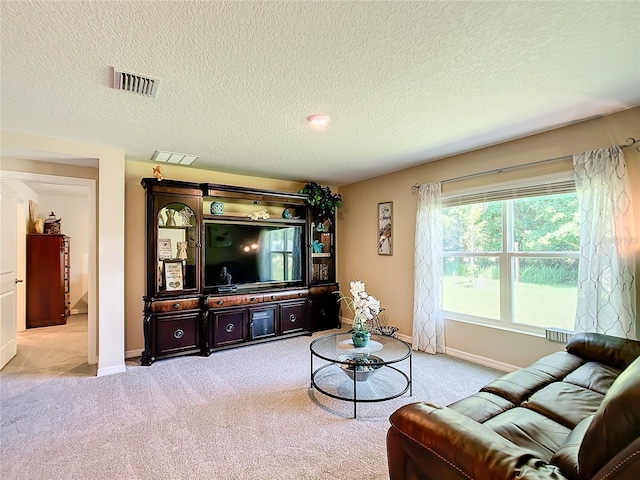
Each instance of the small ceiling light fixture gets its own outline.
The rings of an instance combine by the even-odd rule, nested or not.
[[[328,115],[324,114],[314,114],[310,116],[309,115],[308,120],[312,125],[317,126],[325,126],[330,122],[330,118]]]
[[[184,154],[172,152],[156,150],[153,156],[152,155],[152,160],[159,162],[175,164],[186,165],[190,165],[199,158],[199,156],[188,154]]]

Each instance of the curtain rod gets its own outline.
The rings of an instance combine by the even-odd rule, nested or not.
[[[572,155],[566,155],[558,157],[531,162],[523,164],[490,170],[467,175],[460,176],[447,179],[440,181],[441,184],[452,182],[484,175],[503,172],[530,166],[553,162],[574,157]],[[626,144],[618,145],[617,146],[624,149],[634,145],[640,141],[634,138],[628,138]],[[411,186],[411,190],[412,194],[416,194],[420,186],[421,185],[417,183]],[[635,148],[640,152],[640,146]]]

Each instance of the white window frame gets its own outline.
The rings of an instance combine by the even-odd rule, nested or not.
[[[494,319],[461,313],[443,309],[443,314],[446,319],[510,331],[544,337],[546,328],[527,324],[513,322],[514,312],[512,266],[514,257],[525,258],[572,258],[579,259],[579,252],[513,252],[513,202],[508,202],[509,198],[493,199],[489,197],[485,200],[478,198],[477,203],[484,201],[504,201],[502,214],[503,228],[503,252],[444,252],[443,257],[497,257],[500,269],[500,319]],[[564,182],[573,182],[573,172],[561,172],[563,173],[535,177],[524,180],[507,182],[469,189],[443,193],[443,208],[455,205],[455,199],[475,195],[481,197],[485,192],[508,191],[529,187],[533,187]],[[527,195],[521,196],[514,195],[512,199],[533,197]]]

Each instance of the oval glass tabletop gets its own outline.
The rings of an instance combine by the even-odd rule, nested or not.
[[[393,337],[372,334],[368,344],[364,347],[355,347],[352,342],[350,333],[338,333],[321,337],[313,341],[310,346],[311,352],[318,357],[331,362],[342,363],[349,363],[345,359],[355,354],[360,354],[357,356],[375,356],[378,364],[382,365],[399,362],[409,357],[412,350],[410,345],[403,341]]]

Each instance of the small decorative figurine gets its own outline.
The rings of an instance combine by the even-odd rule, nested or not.
[[[283,210],[282,214],[282,218],[287,219],[298,219],[301,217],[297,216],[293,216],[293,214],[290,209],[287,208]]]
[[[167,207],[166,212],[167,218],[165,224],[165,226],[176,226],[175,218],[176,210],[168,208]]]
[[[322,253],[322,250],[324,246],[324,243],[319,242],[318,240],[314,240],[312,244],[313,253]]]
[[[183,241],[178,241],[176,245],[177,245],[177,256],[179,259],[183,259],[183,260],[188,258],[187,253],[187,242]]]
[[[159,181],[163,180],[163,177],[162,170],[161,166],[157,166],[153,167],[153,176]]]
[[[248,215],[250,219],[255,220],[264,219],[268,219],[271,217],[266,209],[264,209],[257,212],[249,213]]]
[[[195,215],[194,214],[192,210],[190,208],[186,207],[184,208],[178,212],[182,220],[182,226],[191,226],[191,217]]]
[[[49,234],[61,234],[61,218],[56,218],[56,217],[53,211],[51,211],[50,216],[44,220],[44,233]]]
[[[220,279],[223,284],[229,285],[231,284],[232,276],[228,273],[227,268],[223,266],[222,269],[220,276]]]

